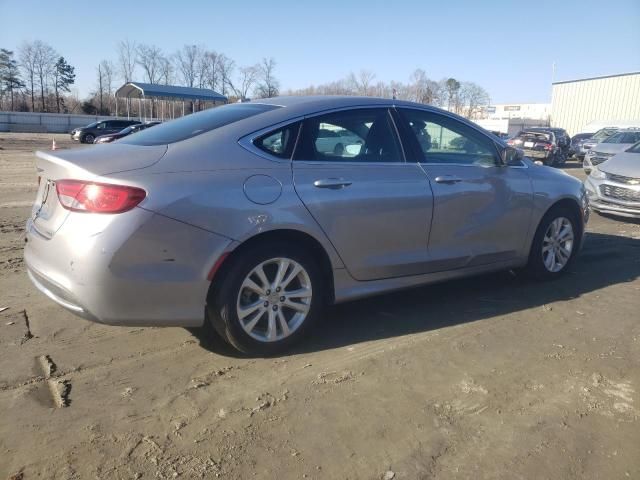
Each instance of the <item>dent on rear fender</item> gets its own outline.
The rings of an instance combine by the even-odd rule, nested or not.
[[[206,280],[208,272],[217,259],[225,250],[232,241],[228,238],[154,213],[151,218],[133,233],[114,254],[110,266],[111,271],[116,275],[124,278],[158,282],[185,282]]]

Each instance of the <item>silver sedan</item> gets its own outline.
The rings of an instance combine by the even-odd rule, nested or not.
[[[32,283],[52,300],[83,318],[115,325],[198,326],[209,320],[220,335],[239,350],[252,354],[273,354],[288,347],[321,321],[324,305],[403,288],[504,269],[523,269],[537,278],[553,279],[567,270],[580,248],[588,212],[583,184],[559,170],[537,165],[477,125],[448,112],[416,103],[357,97],[287,97],[220,107],[175,120],[109,144],[83,149],[36,153],[40,186],[27,229],[25,258]]]

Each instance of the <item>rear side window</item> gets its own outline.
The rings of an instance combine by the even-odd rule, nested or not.
[[[164,123],[138,133],[134,136],[126,137],[117,142],[134,145],[160,145],[173,143],[188,139],[223,126],[281,107],[273,105],[245,103],[228,105],[213,108]]]
[[[300,123],[294,123],[296,124],[286,126],[266,134],[260,137],[254,141],[254,145],[261,150],[273,156],[283,159],[290,159],[293,151]]]

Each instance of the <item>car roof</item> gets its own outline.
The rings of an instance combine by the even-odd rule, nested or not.
[[[420,109],[453,117],[476,129],[485,131],[482,127],[456,114],[433,106],[412,102],[387,98],[355,96],[283,96],[265,99],[251,100],[249,104],[261,104],[278,106],[284,108],[276,108],[224,127],[231,131],[237,131],[239,135],[243,131],[247,134],[276,124],[290,121],[296,118],[312,115],[335,109],[366,107],[373,106],[390,107],[394,106]]]

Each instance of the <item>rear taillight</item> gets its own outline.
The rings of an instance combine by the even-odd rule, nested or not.
[[[545,150],[549,151],[553,149],[553,145],[548,143],[543,142],[539,142],[535,144],[535,147],[541,147]]]
[[[76,212],[99,213],[122,213],[132,209],[142,201],[146,196],[145,190],[135,187],[111,184],[106,184],[74,180],[61,180],[56,182],[56,189],[59,200],[64,208]]]

